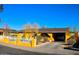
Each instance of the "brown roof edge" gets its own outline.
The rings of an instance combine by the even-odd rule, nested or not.
[[[66,32],[67,29],[70,29],[68,28],[41,28],[37,30],[40,32]],[[23,30],[18,31],[21,32],[21,33],[25,31]],[[32,30],[34,30],[33,28]]]
[[[66,32],[67,29],[70,29],[68,28],[41,28],[37,30],[40,32]],[[23,33],[25,31],[23,30],[18,31],[16,30],[10,29],[10,32],[15,32],[13,33],[19,32]],[[0,31],[4,31],[4,29],[2,28],[0,28]],[[34,30],[33,28],[32,30]]]

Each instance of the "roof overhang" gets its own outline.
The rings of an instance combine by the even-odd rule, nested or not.
[[[38,29],[38,32],[45,33],[65,33],[66,32],[68,28],[41,28],[43,29]],[[31,32],[35,32],[35,29],[31,29]],[[23,30],[19,31],[19,32],[23,33],[25,31]]]

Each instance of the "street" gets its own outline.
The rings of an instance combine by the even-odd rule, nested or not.
[[[70,50],[64,49],[60,47],[62,43],[58,42],[55,42],[51,44],[49,43],[45,44],[35,48],[33,48],[21,47],[12,45],[4,44],[0,43],[0,55],[79,55],[79,51]]]
[[[45,53],[39,53],[35,52],[27,51],[22,50],[13,48],[0,45],[0,55],[43,55],[44,54],[45,56]]]

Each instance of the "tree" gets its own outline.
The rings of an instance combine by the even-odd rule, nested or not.
[[[10,31],[10,26],[9,28],[8,24],[4,24],[4,35],[7,36],[9,35]]]
[[[0,4],[0,11],[3,11],[3,6],[4,5]]]
[[[74,30],[74,32],[77,32],[77,27],[75,25]]]
[[[33,29],[35,33],[38,33],[39,30],[38,25],[37,23],[34,23]]]
[[[32,26],[31,24],[26,24],[24,27],[25,32],[31,32]]]
[[[23,37],[27,39],[31,37],[31,35],[30,37],[32,31],[31,28],[32,30],[32,25],[30,24],[25,24],[24,27],[24,33]]]
[[[79,42],[78,36],[78,32],[76,27],[74,27],[75,36],[76,42]]]

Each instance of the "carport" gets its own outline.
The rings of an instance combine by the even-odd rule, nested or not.
[[[66,41],[65,37],[66,39],[65,35],[66,37],[66,32],[67,32],[69,28],[42,28],[44,29],[39,29],[40,34],[41,33],[45,33],[50,34],[48,33],[52,34],[52,38],[53,37],[55,42],[65,42]]]

